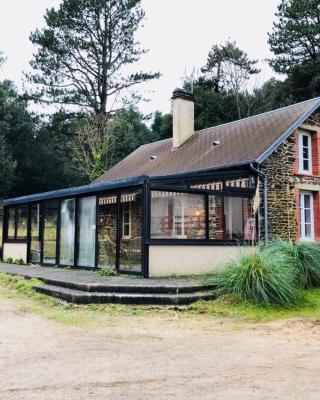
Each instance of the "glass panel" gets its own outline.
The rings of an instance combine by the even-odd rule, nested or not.
[[[10,240],[14,240],[15,238],[15,211],[17,211],[13,208],[9,208],[8,213],[8,227],[7,238]]]
[[[157,191],[152,191],[151,208],[151,237],[154,239],[205,239],[205,199],[204,195],[185,193]]]
[[[61,216],[60,239],[60,257],[59,264],[67,266],[74,266],[74,253],[75,231],[75,199],[69,199],[62,201],[61,206]]]
[[[79,247],[78,262],[78,266],[87,267],[95,267],[95,253],[96,231],[96,197],[88,197],[86,198],[81,198],[79,201]]]
[[[49,264],[56,264],[56,250],[57,228],[57,221],[58,203],[55,201],[45,202],[44,211],[44,234],[43,257],[43,262]]]
[[[120,215],[122,223],[121,224],[120,260],[120,269],[141,272],[142,258],[142,190],[135,190],[137,191],[124,192],[121,196],[121,206]]]
[[[304,158],[303,163],[303,169],[304,171],[308,171],[309,169],[309,160],[305,160]]]
[[[311,223],[311,210],[309,209],[305,209],[305,223]]]
[[[36,204],[31,206],[31,238],[30,257],[30,261],[34,263],[40,263],[40,254],[41,250],[40,235],[40,204]]]
[[[27,207],[17,208],[17,219],[18,217],[17,224],[17,239],[22,240],[26,240],[27,238],[28,215],[28,209]]]
[[[209,198],[209,238],[212,240],[225,240],[225,221],[224,210],[223,197],[219,196],[215,196],[211,195]]]
[[[304,197],[304,208],[306,209],[310,209],[310,206],[311,202],[310,195],[305,194]]]
[[[305,224],[305,238],[311,238],[312,236],[311,232],[312,232],[311,228],[311,224]]]
[[[213,240],[254,240],[256,236],[255,227],[255,219],[253,215],[252,202],[249,198],[234,197],[228,196],[229,197],[214,196],[210,195],[209,198],[209,238]]]
[[[302,143],[303,147],[308,147],[309,145],[309,137],[307,135],[303,135],[302,138]]]
[[[116,252],[117,230],[117,198],[116,194],[111,194],[99,198],[99,224],[98,237],[99,255],[99,259],[98,264],[100,268],[109,268],[116,269]]]

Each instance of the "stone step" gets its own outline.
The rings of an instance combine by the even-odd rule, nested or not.
[[[120,279],[111,283],[89,283],[77,282],[66,279],[63,280],[48,278],[42,276],[38,278],[48,285],[61,287],[88,292],[117,292],[121,293],[162,294],[172,294],[191,293],[210,290],[215,288],[215,285],[202,284],[204,285],[198,284],[183,283],[178,285],[173,280],[172,284],[167,282],[162,284],[158,283],[153,285],[151,280],[148,280],[142,284],[141,280],[138,285],[131,282],[129,284],[123,283]]]
[[[37,292],[59,298],[71,303],[82,304],[104,304],[108,303],[119,304],[150,305],[186,305],[201,300],[211,300],[215,297],[211,291],[204,291],[189,293],[170,294],[168,293],[128,293],[111,291],[105,292],[91,292],[68,288],[60,286],[44,284],[46,285],[37,285],[33,287]]]

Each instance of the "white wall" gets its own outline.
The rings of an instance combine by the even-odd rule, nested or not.
[[[230,261],[236,259],[242,254],[250,251],[251,247],[229,246],[211,246],[207,245],[203,246],[197,245],[173,245],[167,246],[163,245],[150,245],[149,250],[149,271],[150,277],[162,277],[169,276],[173,274],[182,275],[194,275],[207,273],[216,271]]]
[[[3,259],[4,261],[8,259],[8,258],[12,258],[13,260],[22,259],[26,264],[27,260],[27,244],[25,243],[4,243],[3,252]]]

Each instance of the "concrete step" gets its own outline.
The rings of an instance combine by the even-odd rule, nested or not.
[[[157,284],[152,284],[151,280],[148,280],[142,284],[142,281],[137,284],[133,284],[131,281],[129,285],[124,283],[120,279],[111,283],[89,283],[77,282],[66,279],[63,280],[41,277],[41,280],[48,285],[57,286],[87,292],[112,292],[127,293],[156,294],[172,294],[191,293],[210,290],[216,287],[213,285],[192,284],[188,283],[178,285],[173,281],[172,283],[164,282],[162,285],[158,280]]]
[[[177,294],[161,293],[133,293],[109,291],[105,292],[91,292],[68,288],[60,286],[44,284],[46,285],[37,285],[33,287],[37,292],[59,298],[71,303],[82,304],[104,304],[108,303],[119,304],[152,305],[186,305],[201,300],[210,300],[215,298],[211,291],[198,291],[191,293],[181,293]]]

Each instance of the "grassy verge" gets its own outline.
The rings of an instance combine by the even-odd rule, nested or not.
[[[41,281],[34,279],[29,280],[25,279],[21,276],[14,276],[4,273],[0,273],[0,297],[13,300],[17,305],[19,310],[23,312],[37,314],[62,323],[70,325],[76,325],[93,324],[100,321],[104,317],[110,319],[120,316],[136,316],[156,314],[165,315],[172,314],[172,316],[176,316],[176,309],[171,307],[143,306],[137,306],[115,305],[110,304],[104,305],[82,305],[70,304],[59,299],[38,293],[33,290],[33,285],[38,285],[42,283]]]
[[[314,289],[302,290],[299,302],[295,306],[285,307],[278,305],[274,305],[266,306],[252,303],[252,302],[241,299],[234,295],[227,295],[210,302],[198,302],[188,307],[188,312],[198,316],[199,314],[232,319],[239,321],[253,323],[264,322],[287,319],[300,318],[311,320],[320,320],[320,288]]]
[[[204,317],[227,318],[239,322],[255,323],[294,318],[302,318],[310,320],[320,320],[320,288],[301,291],[301,298],[298,304],[293,307],[269,306],[256,305],[248,301],[241,300],[232,295],[223,296],[213,301],[196,303],[189,306],[178,307],[158,306],[137,306],[115,305],[73,305],[51,297],[37,293],[31,288],[35,284],[42,284],[36,280],[26,280],[22,277],[8,275],[0,272],[0,296],[15,301],[20,311],[37,314],[61,323],[73,326],[98,323],[104,318],[111,319],[119,317],[151,316],[182,317]]]

